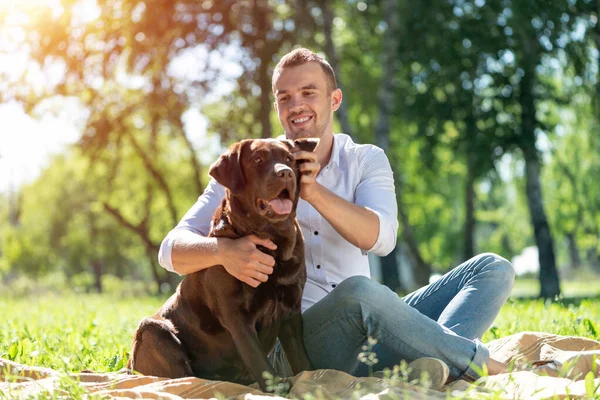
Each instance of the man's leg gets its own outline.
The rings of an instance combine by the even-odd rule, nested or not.
[[[314,368],[332,368],[360,375],[362,374],[357,357],[369,336],[378,340],[378,357],[380,361],[375,367],[381,369],[398,364],[402,359],[409,361],[426,356],[439,358],[449,364],[451,377],[458,378],[464,375],[475,380],[479,375],[470,367],[471,363],[480,367],[487,362],[489,355],[487,348],[480,343],[458,335],[408,304],[385,286],[365,277],[351,277],[343,282],[327,296],[304,313],[304,339],[309,357]],[[408,298],[419,304],[425,301],[434,294],[423,294]],[[446,285],[440,285],[434,292],[447,288],[456,279],[447,279]],[[498,267],[511,271],[509,263],[507,267]],[[431,315],[435,315],[435,310],[428,310]],[[439,317],[443,315],[444,307],[439,313]],[[450,304],[452,299],[448,299],[446,305]],[[464,277],[465,272],[456,276]],[[461,320],[461,325],[468,325]],[[470,280],[466,279],[463,286]]]
[[[419,289],[403,298],[405,302],[425,315],[451,330],[457,335],[470,339],[479,339],[489,327],[494,320],[509,296],[514,283],[514,270],[511,264],[503,258],[491,253],[485,253],[476,256],[448,272],[436,282]],[[394,359],[395,355],[393,351],[378,345],[376,351],[382,365],[397,363]],[[362,365],[358,369],[357,374],[362,375],[366,374],[369,369]]]
[[[514,270],[511,264],[503,258],[491,253],[486,253],[476,256],[450,271],[437,281],[410,294],[403,298],[405,302],[430,318],[447,327],[457,334],[470,339],[480,338],[491,325],[510,294],[514,283]]]

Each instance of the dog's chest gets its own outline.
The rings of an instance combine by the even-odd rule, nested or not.
[[[302,286],[296,283],[292,284],[284,285],[272,282],[265,282],[253,291],[248,310],[250,314],[254,316],[256,323],[262,326],[268,326],[284,319],[289,315],[300,310],[300,306],[302,293]]]

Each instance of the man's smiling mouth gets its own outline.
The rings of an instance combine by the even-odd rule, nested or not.
[[[313,118],[312,116],[305,116],[307,117],[296,118],[291,120],[292,123],[295,124],[302,124],[306,122],[307,122]]]

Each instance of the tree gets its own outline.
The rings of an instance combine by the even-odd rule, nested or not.
[[[273,7],[265,0],[241,3],[233,1],[211,2],[122,2],[114,0],[103,2],[94,10],[85,11],[99,14],[94,18],[86,18],[74,0],[64,2],[62,11],[31,13],[28,24],[18,27],[24,33],[22,42],[12,43],[39,65],[40,70],[55,68],[63,69],[60,78],[47,83],[41,90],[25,78],[8,80],[3,100],[19,100],[32,115],[40,104],[75,96],[89,116],[85,121],[80,146],[96,170],[102,201],[102,211],[140,240],[148,259],[155,260],[161,239],[202,191],[206,178],[195,146],[184,123],[184,115],[205,105],[204,97],[232,79],[231,73],[219,61],[239,50],[237,61],[245,67],[237,82],[241,96],[251,97],[258,92],[259,101],[248,101],[241,115],[250,115],[251,136],[271,137],[271,113],[269,64],[284,42],[292,37],[294,22],[292,9],[285,4]],[[153,261],[149,263],[157,285],[173,280],[175,275],[164,272]],[[138,162],[144,166],[132,177],[134,184],[122,180],[129,166]],[[173,156],[185,158],[190,163],[184,169],[168,170]],[[198,67],[191,71],[183,69],[182,60],[192,60]],[[241,130],[230,136],[231,131],[223,130],[224,141],[239,137]]]

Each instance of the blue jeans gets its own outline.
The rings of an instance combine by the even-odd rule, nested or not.
[[[437,281],[401,298],[388,288],[371,279],[361,276],[356,276],[346,279],[324,298],[303,313],[304,340],[309,359],[315,369],[336,369],[358,376],[365,376],[368,372],[367,366],[359,363],[358,356],[370,336],[378,340],[374,350],[379,361],[374,367],[375,371],[390,368],[404,360],[408,362],[424,356],[439,358],[448,364],[451,378],[477,379],[479,375],[473,365],[480,368],[487,363],[489,352],[479,339],[492,323],[511,292],[514,281],[514,269],[508,261],[494,254],[486,253],[472,258],[449,272]],[[291,376],[291,369],[278,342],[269,357],[277,372],[283,376]]]

